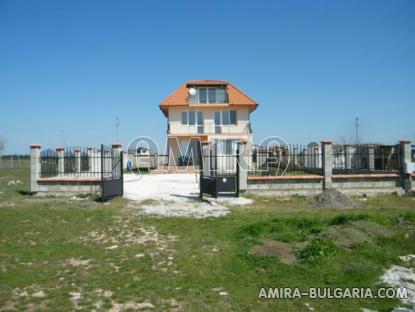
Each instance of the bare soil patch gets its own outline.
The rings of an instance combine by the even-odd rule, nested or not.
[[[75,267],[80,267],[89,268],[90,266],[90,261],[92,260],[88,259],[82,260],[78,258],[71,257],[71,258],[67,260],[67,263],[72,266]]]
[[[102,229],[92,230],[85,236],[78,238],[83,243],[94,243],[104,245],[106,250],[114,250],[121,246],[142,245],[152,245],[166,249],[170,242],[174,241],[177,238],[173,235],[160,235],[156,230],[154,226],[148,226],[134,227],[130,225],[128,220],[118,220],[115,225]]]
[[[154,305],[151,302],[147,301],[140,303],[131,300],[124,303],[118,303],[113,301],[112,304],[112,308],[108,311],[113,312],[131,311],[134,310],[145,310],[154,309]]]
[[[263,244],[259,245],[255,245],[253,248],[253,252],[257,255],[266,256],[274,256],[280,259],[282,263],[288,264],[292,264],[298,261],[293,252],[292,247],[290,244],[283,242],[272,240],[264,239],[266,240],[262,240]]]
[[[310,200],[310,205],[320,208],[355,208],[359,206],[359,202],[356,201],[349,197],[334,189],[326,189],[321,193]]]
[[[214,204],[207,202],[202,202],[192,201],[179,203],[175,202],[169,202],[161,201],[154,204],[144,205],[140,207],[143,214],[148,215],[152,215],[166,217],[186,217],[200,219],[200,218],[219,217],[225,216],[229,213],[229,209],[222,205],[218,204]]]

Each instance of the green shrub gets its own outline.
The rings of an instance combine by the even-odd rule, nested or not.
[[[333,219],[329,221],[329,225],[339,225],[348,223],[361,220],[367,220],[369,219],[369,215],[367,214],[340,214],[336,216]]]
[[[400,218],[405,221],[407,222],[414,223],[415,223],[415,212],[411,211],[412,212],[408,212],[400,214]]]
[[[311,234],[320,233],[326,226],[323,221],[313,218],[299,218],[296,217],[292,218],[275,218],[267,222],[254,223],[243,227],[237,233],[238,238],[247,241],[252,241],[254,242],[262,237],[267,237],[271,239],[285,242],[298,241],[303,241]]]
[[[302,260],[313,260],[320,257],[325,256],[335,255],[337,253],[337,249],[335,245],[329,241],[320,239],[316,239],[312,241],[306,246],[306,247],[297,252],[297,257]]]

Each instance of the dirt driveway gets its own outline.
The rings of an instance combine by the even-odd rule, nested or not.
[[[131,174],[124,174],[124,197],[133,200],[160,200],[182,202],[191,199],[197,199],[199,192],[199,187],[198,182],[199,176],[195,174],[147,174],[143,175]]]
[[[142,214],[163,216],[170,217],[183,217],[198,218],[219,217],[227,215],[230,211],[228,206],[248,205],[252,203],[252,200],[241,197],[237,198],[232,197],[228,198],[209,199],[202,201],[199,198],[199,176],[195,174],[148,174],[140,176],[133,174],[126,174],[124,177],[124,197],[138,203],[129,205],[138,212]],[[142,204],[139,203],[146,200],[150,200],[153,202]]]

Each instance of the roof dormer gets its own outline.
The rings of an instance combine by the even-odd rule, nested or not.
[[[201,105],[212,106],[224,105],[229,106],[240,106],[249,107],[251,112],[259,105],[252,99],[232,84],[230,82],[218,80],[195,80],[187,82],[181,86],[160,104],[160,108],[167,117],[169,107]]]

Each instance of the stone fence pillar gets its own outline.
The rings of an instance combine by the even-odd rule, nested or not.
[[[105,152],[101,149],[94,149],[93,152],[93,172],[95,177],[102,177],[102,169],[103,165],[101,164],[105,163],[105,158],[103,158],[105,154]]]
[[[121,153],[121,143],[115,142],[113,144],[112,142],[111,157],[111,161],[115,161],[117,162],[121,161],[120,155]],[[117,166],[116,164],[112,163],[111,162],[112,173],[114,177],[117,177],[121,175],[121,171],[119,169],[121,168],[122,171],[122,163],[121,166]]]
[[[315,159],[316,163],[315,168],[322,168],[323,165],[322,160],[323,162],[322,157],[322,149],[321,151],[320,147],[315,147]]]
[[[65,171],[64,168],[64,148],[62,147],[58,147],[56,148],[57,164],[57,173],[58,177],[60,177],[64,176]]]
[[[202,142],[201,147],[201,154],[202,168],[201,175],[208,176],[212,175],[211,174],[210,162],[210,158],[206,156],[208,156],[210,152],[210,144],[208,143]]]
[[[209,144],[205,142],[201,142],[201,155],[199,171],[199,198],[203,198],[202,184],[203,176],[209,176],[210,174],[210,165],[208,156],[210,151]]]
[[[375,148],[373,144],[369,144],[368,147],[368,168],[370,172],[376,171],[375,170]]]
[[[332,142],[330,141],[321,141],[322,149],[322,166],[324,179],[323,182],[323,189],[327,189],[332,187],[332,173],[333,161]]]
[[[81,170],[81,151],[80,149],[76,149],[74,150],[75,158],[75,172],[76,174],[80,174]]]
[[[30,191],[33,192],[38,192],[39,190],[38,179],[40,178],[41,172],[40,154],[41,150],[41,145],[39,144],[33,144],[31,145],[30,146]]]
[[[247,182],[249,166],[249,146],[250,145],[245,142],[243,142],[239,144],[239,163],[237,164],[239,167],[239,191],[243,192],[247,190]]]
[[[351,144],[346,144],[344,145],[345,157],[345,169],[348,170],[352,169],[352,148]]]
[[[89,173],[93,173],[94,171],[94,160],[95,162],[94,155],[94,151],[92,147],[87,147],[88,166],[88,171]]]
[[[411,141],[409,140],[401,140],[399,143],[400,153],[401,165],[400,163],[401,171],[402,182],[406,193],[412,192],[413,188],[413,184],[410,170],[411,166]]]
[[[123,170],[127,169],[128,155],[129,154],[125,151],[122,151],[123,159]],[[158,169],[158,154],[154,154],[156,155],[154,157],[156,162],[155,165],[156,167],[154,168]]]
[[[296,146],[294,146],[292,150],[293,162],[294,168],[296,168],[298,164],[298,147]]]

